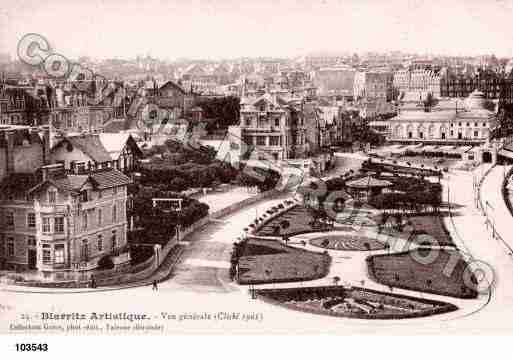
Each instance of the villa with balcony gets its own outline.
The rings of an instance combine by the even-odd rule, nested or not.
[[[298,110],[294,104],[276,95],[266,93],[266,94],[254,100],[247,99],[242,101],[240,114],[241,118],[240,123],[241,135],[241,139],[248,149],[246,153],[247,159],[280,161],[292,158],[300,158],[306,154],[306,128],[304,116],[300,110]]]
[[[109,255],[115,264],[122,265],[130,260],[126,244],[127,220],[126,215],[127,189],[130,179],[117,169],[107,168],[77,175],[67,173],[62,164],[42,166],[38,173],[12,173],[0,183],[0,264],[2,269],[13,270],[20,272],[30,271],[49,280],[65,279],[77,274],[97,268],[100,259]]]

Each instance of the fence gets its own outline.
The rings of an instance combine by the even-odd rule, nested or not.
[[[94,276],[96,284],[105,286],[131,282],[135,282],[149,278],[158,268],[161,262],[158,264],[154,254],[145,261],[134,266],[127,266],[101,271],[95,271],[90,273],[68,272],[65,280],[57,282],[22,281],[16,282],[17,285],[41,287],[72,288],[89,286],[91,275]],[[280,192],[276,190],[271,190],[246,199],[219,210],[197,221],[180,232],[180,239],[173,235],[167,244],[163,246],[160,252],[160,258],[165,259],[177,245],[179,239],[182,240],[186,237],[200,228],[206,225],[213,219],[217,219],[226,216],[239,210],[244,207],[255,203],[266,198],[279,194]]]

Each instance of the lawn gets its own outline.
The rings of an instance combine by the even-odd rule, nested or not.
[[[328,249],[339,250],[354,251],[358,251],[381,250],[386,248],[384,243],[379,242],[375,239],[360,235],[350,234],[339,234],[335,235],[327,235],[309,240],[311,245],[320,247]]]
[[[412,230],[409,232],[413,234],[410,239],[416,243],[423,244],[434,245],[433,241],[426,240],[426,235],[428,235],[436,241],[441,246],[455,246],[447,230],[446,229],[440,216],[412,216],[407,219],[409,223],[411,223]]]
[[[302,206],[298,206],[271,220],[258,230],[256,234],[259,236],[273,236],[275,227],[280,225],[285,219],[291,225],[287,228],[281,228],[279,234],[280,235],[291,235],[303,233],[319,231],[322,230],[322,226],[318,223],[314,226],[311,224],[314,219],[308,209]]]
[[[301,249],[289,247],[279,242],[271,240],[256,240],[250,239],[246,243],[239,261],[238,270],[239,270],[238,281],[239,284],[256,284],[297,281],[303,281],[321,278],[327,275],[331,259],[327,254],[317,253],[311,252]]]
[[[389,286],[442,295],[460,298],[477,298],[477,293],[473,284],[470,288],[465,285],[463,275],[467,264],[459,252],[451,250],[451,251],[429,248],[427,249],[419,249],[414,251],[371,256],[367,258],[367,263],[370,276],[379,283]],[[414,257],[432,259],[431,263],[427,264],[423,263]],[[444,274],[444,269],[449,272]]]
[[[440,157],[431,157],[419,155],[417,156],[403,156],[396,159],[404,162],[410,162],[410,163],[419,165],[423,164],[426,166],[433,167],[437,166],[439,168],[447,167],[451,167],[461,162],[461,159],[446,158]]]

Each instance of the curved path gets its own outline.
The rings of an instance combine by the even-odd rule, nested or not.
[[[190,237],[190,243],[180,261],[173,277],[161,284],[158,293],[147,287],[131,288],[119,291],[82,293],[78,296],[48,294],[2,293],[0,312],[0,332],[7,332],[9,324],[14,320],[19,321],[20,312],[37,317],[41,311],[73,312],[112,311],[144,312],[153,316],[155,322],[165,325],[164,333],[284,333],[409,334],[414,333],[435,334],[485,332],[501,329],[513,329],[513,315],[510,310],[513,306],[513,281],[508,279],[513,271],[513,261],[498,242],[490,239],[490,232],[486,231],[484,218],[475,207],[472,195],[472,173],[452,173],[449,179],[449,198],[454,205],[455,217],[446,218],[449,229],[459,238],[465,238],[457,244],[480,259],[492,263],[498,275],[498,280],[491,303],[472,315],[453,320],[450,314],[425,318],[391,321],[376,321],[336,318],[296,312],[250,299],[245,288],[236,286],[226,281],[225,275],[232,243],[246,225],[258,214],[274,204],[279,200],[265,200],[245,208],[237,213],[210,224]],[[159,319],[161,311],[179,315],[183,313],[217,313],[221,311],[242,313],[261,313],[264,321],[204,321],[200,320],[164,321]],[[350,259],[346,258],[349,252],[333,251],[335,267],[343,272],[358,261],[358,269],[363,274],[365,261],[352,254]],[[483,188],[487,193],[497,184],[489,182],[498,176],[493,171],[483,184]],[[377,289],[379,285],[366,279],[365,285]],[[404,291],[415,296],[420,296],[418,292]],[[438,297],[444,301],[452,301],[444,297]],[[362,257],[370,253],[361,251]],[[37,302],[37,312],[32,308]],[[487,300],[474,301],[482,303]],[[330,281],[330,276],[324,280]]]

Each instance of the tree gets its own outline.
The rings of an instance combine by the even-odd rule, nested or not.
[[[339,283],[341,279],[339,276],[335,276],[334,275],[333,280],[334,285],[338,286],[338,282]]]
[[[427,94],[427,95],[423,102],[424,106],[424,111],[426,112],[430,112],[433,106],[434,107],[436,105],[437,101],[434,97],[432,93],[431,92]]]
[[[114,264],[110,256],[107,255],[107,256],[102,257],[98,262],[98,270],[106,270],[113,269],[115,265]]]

